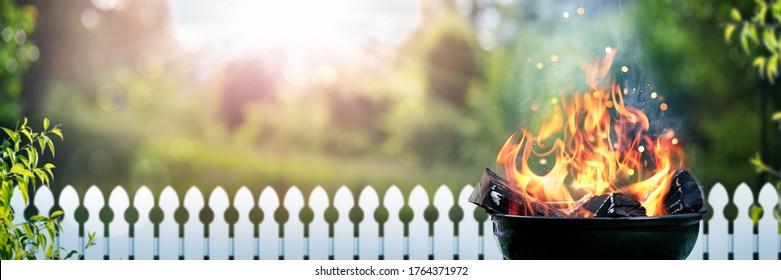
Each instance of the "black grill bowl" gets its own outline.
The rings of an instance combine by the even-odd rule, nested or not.
[[[651,217],[611,218],[571,218],[516,216],[499,214],[491,214],[494,234],[505,259],[541,259],[545,260],[558,259],[583,260],[594,259],[685,259],[691,252],[698,238],[699,226],[704,211],[696,213]]]

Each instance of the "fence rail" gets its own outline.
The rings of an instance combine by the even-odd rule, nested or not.
[[[474,187],[468,185],[454,193],[446,185],[436,189],[432,196],[419,186],[406,193],[394,186],[379,194],[373,187],[365,187],[355,194],[344,186],[330,195],[320,186],[305,194],[296,187],[285,189],[283,194],[270,187],[254,189],[242,187],[230,196],[221,186],[210,190],[205,194],[197,187],[190,188],[184,193],[178,193],[170,186],[155,195],[148,187],[141,187],[131,194],[123,187],[115,187],[107,196],[95,186],[80,194],[70,185],[55,194],[45,186],[38,188],[29,207],[25,208],[20,195],[16,193],[12,202],[16,215],[14,224],[39,212],[50,213],[56,210],[64,210],[63,231],[56,242],[67,248],[83,248],[86,231],[96,232],[98,245],[86,251],[85,259],[502,259],[492,235],[492,224],[483,210],[466,201]],[[764,185],[756,197],[746,184],[741,184],[730,197],[723,185],[717,184],[707,194],[708,212],[701,226],[699,239],[689,259],[781,259],[781,238],[778,221],[773,214],[779,202],[779,194],[771,184]],[[752,221],[748,210],[751,206],[764,208],[764,213],[756,225]],[[737,217],[724,217],[726,206],[737,210]]]

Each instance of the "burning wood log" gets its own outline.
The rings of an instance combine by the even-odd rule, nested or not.
[[[608,194],[604,194],[597,196],[588,196],[584,198],[584,202],[576,206],[570,213],[569,217],[582,217],[584,210],[593,213],[597,217],[630,217],[647,216],[645,208],[641,206],[641,203],[629,196],[618,192]]]
[[[615,192],[608,195],[608,197],[595,213],[597,217],[631,217],[646,216],[646,209],[642,207],[640,202],[629,196],[618,192]]]
[[[516,192],[508,181],[502,178],[490,169],[486,168],[482,175],[478,184],[469,198],[469,201],[493,213],[527,216],[543,216],[562,217],[567,216],[560,211],[550,207],[536,200],[532,197]]]
[[[691,213],[699,211],[703,206],[703,194],[698,184],[688,171],[684,170],[679,170],[674,176],[671,183],[671,187],[663,202],[666,211],[668,215]]]

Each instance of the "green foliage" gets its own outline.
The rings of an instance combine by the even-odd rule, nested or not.
[[[33,5],[18,6],[13,0],[0,0],[0,100],[4,100],[0,105],[0,123],[10,122],[14,119],[18,119],[21,113],[21,108],[19,104],[22,87],[22,77],[32,62],[37,60],[40,55],[39,49],[29,38],[30,34],[34,31],[38,12]]]
[[[54,156],[54,146],[50,134],[58,135],[62,140],[60,125],[50,126],[49,118],[43,119],[43,132],[35,132],[28,124],[26,117],[21,126],[14,130],[3,127],[4,135],[2,142],[2,161],[0,168],[2,175],[2,188],[0,192],[0,215],[2,220],[0,224],[0,259],[36,259],[36,252],[43,250],[45,259],[67,259],[76,254],[76,250],[69,250],[61,247],[56,248],[54,242],[55,238],[62,230],[60,223],[62,211],[54,211],[50,216],[36,215],[32,217],[27,221],[16,225],[12,224],[15,214],[10,204],[15,186],[19,187],[25,205],[29,204],[29,188],[34,188],[39,183],[49,185],[55,166],[50,163],[42,163],[41,158],[47,150]],[[91,233],[86,247],[94,245],[95,233]]]
[[[725,26],[724,32],[725,38],[728,42],[732,40],[733,35],[738,28],[739,30],[738,40],[743,51],[750,56],[754,66],[758,69],[759,75],[773,83],[779,75],[779,70],[781,63],[781,45],[778,38],[781,33],[781,1],[761,0],[755,0],[755,14],[749,18],[744,18],[738,8],[732,8],[730,12],[730,20]]]
[[[742,30],[739,36],[739,38],[743,51],[753,59],[752,65],[757,67],[761,78],[769,80],[772,84],[779,75],[779,70],[781,63],[781,45],[779,41],[781,30],[781,1],[763,0],[755,0],[755,14],[749,19],[744,20],[740,11],[736,8],[732,8],[730,13],[731,21],[726,25],[725,32],[725,37],[728,42],[737,26],[742,26]],[[763,161],[760,155],[758,154],[750,159],[750,163],[757,169],[757,172],[763,172],[772,175],[781,179],[781,169],[775,170]],[[770,118],[775,121],[781,121],[781,112],[777,112]],[[760,39],[759,33],[763,34]],[[781,185],[780,181],[777,185]]]

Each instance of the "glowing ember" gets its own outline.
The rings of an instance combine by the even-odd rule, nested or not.
[[[583,65],[587,83],[590,89],[586,92],[551,99],[553,109],[549,118],[534,131],[524,128],[509,137],[497,157],[497,163],[504,166],[507,179],[517,192],[534,201],[562,203],[571,210],[577,208],[576,201],[589,197],[618,192],[625,194],[641,202],[650,217],[667,214],[662,201],[668,192],[675,172],[682,166],[683,152],[673,131],[667,130],[659,136],[649,134],[650,123],[647,115],[640,109],[625,104],[622,94],[627,91],[612,81],[601,81],[608,73],[616,51],[612,49],[602,61],[597,61],[592,65]],[[574,215],[587,217],[594,215],[585,211]],[[539,171],[539,166],[532,163],[538,163],[545,166],[544,171]],[[667,104],[662,103],[661,110],[667,110]]]

